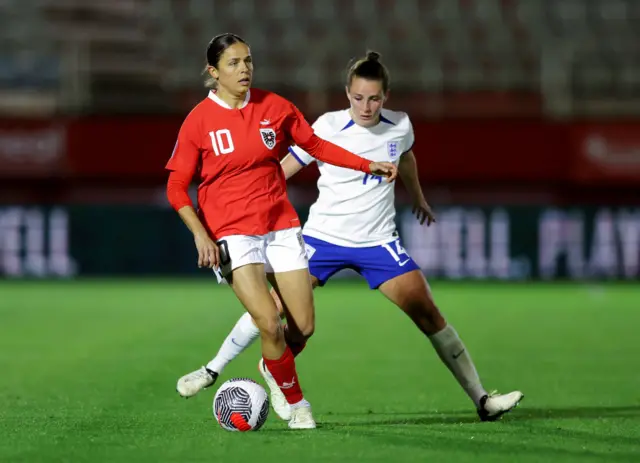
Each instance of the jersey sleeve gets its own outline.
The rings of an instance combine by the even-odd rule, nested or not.
[[[188,190],[191,179],[189,175],[180,171],[171,171],[167,184],[167,197],[171,206],[178,212],[182,207],[187,206],[194,207],[188,193]]]
[[[192,113],[186,118],[181,127],[178,136],[172,155],[165,167],[167,170],[179,172],[187,175],[191,178],[196,170],[200,159],[201,152],[198,140],[197,120]]]
[[[289,103],[290,107],[284,127],[292,141],[306,151],[312,156],[320,161],[340,167],[349,168],[367,173],[371,173],[370,166],[371,162],[317,136],[314,131],[297,108],[291,103]]]
[[[287,107],[285,110],[287,114],[284,127],[291,140],[297,145],[303,145],[309,142],[309,140],[314,136],[314,131],[300,111],[293,103],[287,102]]]
[[[317,160],[306,151],[298,146],[289,146],[289,152],[301,165],[305,166],[312,163]],[[323,129],[327,125],[322,123],[323,119],[321,117],[316,120],[312,126],[314,133],[324,139],[326,134],[325,134]]]
[[[404,138],[403,142],[403,146],[402,153],[406,153],[412,149],[415,142],[415,138],[412,123],[407,115],[407,131]]]

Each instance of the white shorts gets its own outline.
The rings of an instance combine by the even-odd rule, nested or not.
[[[308,260],[300,226],[276,231],[263,235],[230,235],[225,237],[217,242],[220,249],[220,256],[221,264],[220,268],[214,270],[219,283],[226,283],[226,279],[234,269],[250,264],[257,263],[265,264],[265,273],[277,273],[308,268]]]

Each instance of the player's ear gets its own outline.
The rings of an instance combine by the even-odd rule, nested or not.
[[[218,79],[219,75],[217,70],[212,66],[209,66],[207,69],[208,72],[211,77],[215,79]]]

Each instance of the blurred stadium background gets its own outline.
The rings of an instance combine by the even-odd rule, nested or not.
[[[96,461],[180,461],[206,460],[211,437],[218,458],[290,458],[277,447],[240,447],[211,432],[207,398],[184,405],[170,396],[176,377],[206,360],[240,313],[240,304],[205,271],[196,269],[193,241],[165,198],[165,166],[184,116],[206,94],[201,81],[205,46],[212,36],[230,30],[248,39],[255,57],[255,84],[289,97],[312,122],[321,112],[344,108],[343,75],[348,61],[371,48],[380,52],[392,75],[391,109],[406,110],[413,120],[421,182],[440,221],[428,230],[412,220],[407,194],[398,186],[398,226],[407,249],[434,283],[437,299],[473,351],[481,373],[502,388],[522,388],[532,402],[512,415],[511,427],[492,433],[459,425],[475,421],[464,396],[415,332],[382,298],[367,293],[365,282],[338,284],[317,292],[318,318],[324,323],[302,369],[315,395],[326,442],[304,461],[343,461],[342,457],[387,461],[400,455],[415,461],[417,453],[445,461],[515,461],[585,461],[632,461],[639,454],[640,402],[638,398],[637,339],[640,263],[640,1],[625,0],[0,0],[0,363],[10,370],[2,380],[0,461]],[[290,181],[290,196],[303,218],[316,195],[316,167],[310,167]],[[351,352],[328,373],[325,359],[340,359],[345,328],[362,352]],[[408,384],[395,382],[392,366],[379,373],[363,366],[387,358],[401,375],[412,372]],[[254,355],[229,367],[229,375],[255,374]],[[402,359],[377,344],[392,329],[390,339],[404,350]],[[353,379],[353,389],[333,390],[335,376]],[[325,404],[339,398],[345,416],[331,416]],[[374,317],[356,338],[363,312]],[[356,444],[343,443],[334,431],[344,431]],[[90,374],[96,370],[109,373],[108,382]],[[308,445],[300,438],[295,451],[304,452]]]
[[[432,276],[513,279],[594,278],[635,279],[639,278],[640,122],[639,2],[632,0],[238,0],[231,2],[220,0],[1,0],[0,5],[0,231],[0,273],[8,277],[64,277],[80,275],[169,274],[194,272],[191,244],[164,199],[165,164],[182,118],[205,93],[201,78],[206,42],[219,31],[234,31],[250,41],[256,60],[256,84],[290,97],[312,122],[323,111],[344,108],[343,77],[347,62],[370,48],[380,51],[393,76],[392,98],[387,106],[408,111],[414,122],[422,182],[441,219],[439,226],[426,232],[401,212],[398,219],[408,248]],[[316,193],[313,166],[291,181],[291,196],[303,215]],[[403,189],[398,188],[399,202],[407,204]],[[156,250],[174,248],[173,257]]]

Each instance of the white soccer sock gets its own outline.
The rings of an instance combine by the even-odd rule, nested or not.
[[[486,394],[470,355],[458,335],[456,331],[451,325],[447,325],[445,328],[433,335],[428,336],[440,358],[445,364],[468,395],[473,401],[477,407],[481,398]]]
[[[260,332],[253,322],[251,315],[247,312],[240,317],[240,318],[227,337],[224,341],[217,354],[205,367],[219,374],[220,374],[227,365],[242,352],[252,344],[258,337]]]

